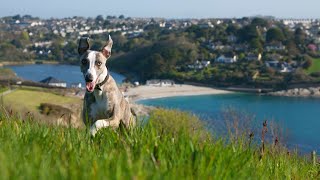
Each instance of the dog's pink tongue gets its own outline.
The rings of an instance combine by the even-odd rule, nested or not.
[[[95,83],[93,82],[87,82],[86,84],[86,88],[89,92],[93,92],[94,91]]]

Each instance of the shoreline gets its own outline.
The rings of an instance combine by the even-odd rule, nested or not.
[[[172,87],[164,87],[146,86],[144,85],[128,89],[130,91],[126,93],[130,100],[134,102],[141,100],[150,99],[154,99],[170,97],[183,96],[191,96],[216,94],[237,93],[246,93],[264,95],[268,96],[291,97],[309,97],[320,98],[320,85],[300,88],[283,89],[283,90],[274,91],[270,88],[259,88],[237,87],[232,86],[228,87],[216,87],[205,84],[195,83],[190,82],[187,84],[177,84]],[[71,63],[64,63],[56,61],[45,61],[33,60],[31,61],[6,61],[0,62],[0,68],[8,66],[21,65],[46,64],[65,65],[75,65]]]
[[[21,65],[25,65],[42,64],[52,64],[56,65],[54,64],[68,65],[72,65],[72,63],[63,63],[56,61],[45,61],[37,60],[33,60],[31,61],[0,61],[0,67],[10,66]]]
[[[316,86],[318,87],[299,88],[294,88],[286,90],[282,90],[268,93],[267,95],[273,96],[286,97],[301,97],[306,98],[304,97],[320,98],[320,86]]]
[[[136,103],[137,102],[141,100],[152,99],[164,98],[168,97],[187,96],[208,95],[223,94],[236,93],[234,92],[225,90],[221,90],[216,88],[207,87],[181,84],[183,85],[176,85],[168,87],[164,87],[148,86],[144,85],[132,88],[130,88],[126,94],[132,102]]]
[[[196,85],[191,85],[184,84],[180,85],[176,85],[171,87],[159,87],[142,85],[137,87],[129,88],[128,92],[125,93],[128,98],[134,103],[136,103],[141,100],[155,99],[171,97],[188,96],[211,95],[225,94],[236,93],[246,93],[259,95],[270,96],[288,97],[299,98],[304,98],[309,97],[316,98],[320,98],[320,87],[302,88],[297,88],[286,90],[271,92],[264,93],[257,91],[252,90],[248,92],[248,89],[229,88],[221,89],[213,87],[200,86]]]

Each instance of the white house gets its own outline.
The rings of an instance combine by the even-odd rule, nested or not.
[[[50,86],[61,87],[67,87],[67,83],[63,81],[56,79],[52,77],[48,77],[48,78],[42,80],[39,82],[46,84]]]
[[[207,22],[205,22],[197,25],[201,28],[212,28],[215,26],[209,21]]]
[[[247,55],[245,58],[246,60],[251,61],[261,61],[262,56],[260,52],[258,55],[252,54]]]
[[[80,83],[72,83],[71,86],[73,88],[82,88],[82,84]]]
[[[210,61],[199,61],[197,60],[194,64],[188,65],[188,68],[193,69],[202,69],[209,66],[210,65]]]
[[[266,61],[265,63],[266,67],[275,67],[273,68],[278,67],[279,61],[274,60],[272,61]]]
[[[235,43],[237,41],[237,37],[234,35],[230,35],[226,38],[228,38],[228,42],[233,43]]]
[[[293,71],[293,69],[289,67],[285,66],[281,66],[281,69],[279,69],[279,72],[284,73],[288,73]]]
[[[134,86],[139,86],[141,84],[137,81],[135,81],[134,84]]]
[[[282,51],[286,49],[286,47],[281,43],[273,45],[266,45],[265,48],[267,52],[274,51]]]
[[[151,86],[162,87],[174,86],[175,85],[174,81],[170,80],[163,80],[157,79],[153,79],[151,80],[147,80],[146,83],[147,86]]]
[[[291,72],[295,69],[291,67],[288,63],[284,62],[280,63],[279,61],[266,61],[265,64],[268,67],[270,67],[278,71],[278,72],[285,73]]]
[[[215,61],[215,62],[220,63],[233,63],[237,62],[237,56],[230,57],[226,57],[223,55],[219,56]]]

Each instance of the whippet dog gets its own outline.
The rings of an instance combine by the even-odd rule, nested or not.
[[[119,126],[121,122],[128,128],[135,126],[136,122],[135,114],[131,109],[129,104],[118,88],[116,83],[108,71],[106,64],[107,60],[110,59],[113,42],[109,34],[109,40],[107,40],[105,46],[99,51],[90,50],[89,37],[82,37],[79,42],[78,48],[78,52],[80,56],[80,65],[86,84],[86,90],[83,107],[83,120],[86,125],[90,127],[90,134],[94,136],[100,128],[111,127],[115,128]]]

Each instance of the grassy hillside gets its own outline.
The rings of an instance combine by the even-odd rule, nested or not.
[[[312,62],[312,66],[307,69],[306,72],[309,74],[315,72],[320,72],[320,58],[314,58]]]
[[[81,104],[81,100],[79,98],[75,98],[58,95],[52,93],[39,91],[37,90],[36,90],[19,89],[3,97],[3,100],[4,104],[12,107],[16,110],[19,111],[24,110],[28,110],[33,112],[38,111],[38,109],[40,105],[40,103],[50,103],[59,105],[74,104]]]
[[[1,87],[0,85],[0,94],[8,90],[9,89],[5,87]]]
[[[7,79],[5,80],[10,79],[16,79],[17,77],[13,70],[12,70],[8,68],[4,68],[0,67],[0,80]]]
[[[258,147],[250,146],[244,141],[237,143],[225,143],[224,139],[215,140],[206,132],[198,119],[192,115],[174,111],[156,110],[151,115],[149,121],[130,131],[122,129],[116,130],[106,129],[102,131],[94,138],[90,137],[86,130],[48,126],[30,122],[23,121],[14,117],[8,117],[5,112],[0,113],[0,169],[1,179],[152,179],[249,179],[319,179],[320,170],[319,166],[293,154],[288,155],[286,151],[266,146],[265,152],[262,157]]]

